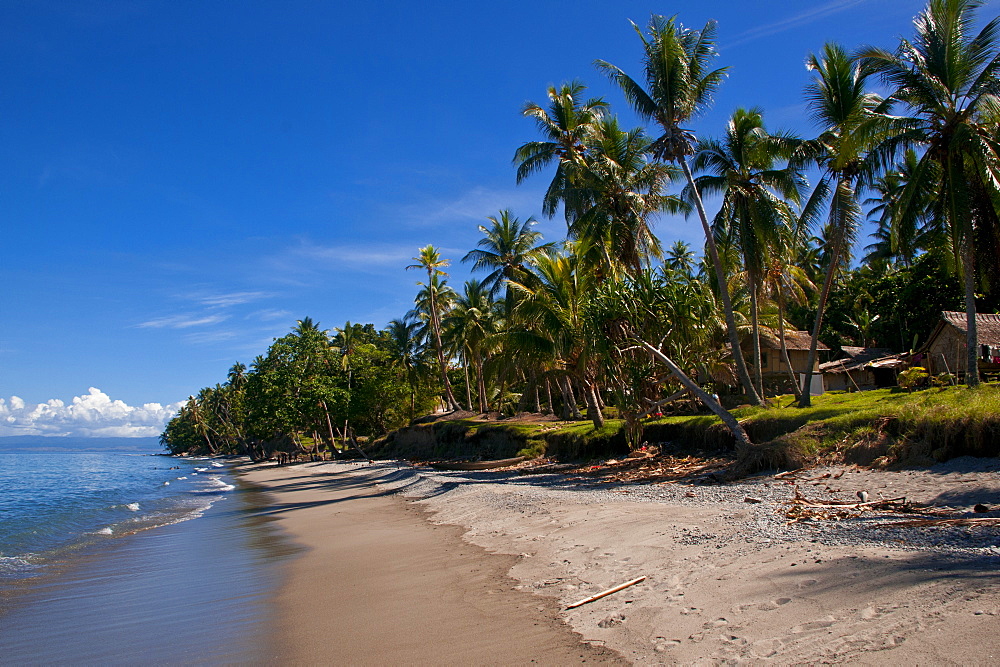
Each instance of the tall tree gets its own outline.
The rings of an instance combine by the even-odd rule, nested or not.
[[[521,182],[530,175],[556,163],[556,171],[544,197],[542,210],[545,217],[554,217],[560,203],[564,203],[567,217],[574,208],[574,202],[565,200],[575,171],[582,162],[592,124],[603,116],[608,106],[601,98],[582,99],[586,87],[577,80],[557,87],[549,87],[547,93],[550,102],[548,110],[532,102],[527,103],[522,112],[524,116],[534,119],[538,128],[544,139],[525,143],[517,149],[514,159],[517,170],[517,183]]]
[[[603,60],[596,61],[597,67],[603,71],[619,86],[629,103],[641,117],[659,125],[662,133],[652,144],[651,149],[656,159],[677,164],[684,170],[705,235],[708,253],[715,271],[726,317],[727,328],[739,379],[750,402],[756,405],[761,403],[740,350],[739,337],[725,271],[719,256],[711,226],[687,159],[694,153],[695,135],[683,126],[710,106],[711,97],[726,75],[727,68],[710,69],[717,55],[715,47],[716,23],[710,20],[701,30],[686,28],[673,18],[654,15],[650,21],[647,35],[633,22],[633,27],[643,43],[644,51],[643,59],[646,88],[626,74],[623,70]]]
[[[415,317],[408,317],[403,319],[395,319],[389,322],[387,329],[390,354],[394,364],[401,372],[405,378],[410,391],[409,420],[416,416],[415,412],[417,391],[426,367],[424,350],[418,333],[422,323]]]
[[[602,277],[612,277],[623,271],[636,276],[651,260],[662,256],[659,241],[652,230],[651,215],[661,211],[679,211],[683,207],[678,199],[666,194],[666,187],[674,173],[672,168],[661,162],[649,161],[650,142],[641,128],[623,131],[615,117],[606,116],[593,123],[590,147],[570,184],[575,209],[568,213],[569,235],[571,239],[584,239],[594,255],[589,264]]]
[[[442,259],[438,250],[431,245],[419,249],[419,255],[413,258],[416,263],[406,267],[407,270],[414,269],[421,269],[426,270],[428,277],[427,287],[429,292],[429,315],[440,372],[445,401],[448,409],[452,411],[462,409],[454,396],[447,372],[447,366],[442,345],[440,315],[438,307],[436,290],[434,288],[436,278],[446,274],[441,269],[450,265],[449,260]]]
[[[914,40],[902,39],[894,52],[872,47],[862,48],[859,55],[866,67],[873,68],[892,89],[890,99],[902,102],[911,115],[897,121],[895,145],[924,147],[924,152],[902,194],[897,216],[913,215],[912,207],[920,206],[919,192],[935,178],[938,194],[937,220],[949,231],[964,281],[967,322],[967,385],[979,384],[976,314],[976,236],[986,244],[982,257],[994,262],[1000,253],[1000,221],[996,210],[1000,197],[1000,147],[995,126],[1000,113],[1000,17],[995,18],[974,34],[975,10],[983,4],[976,0],[932,0],[916,19]]]
[[[695,184],[702,193],[721,195],[722,201],[713,226],[728,228],[729,235],[740,255],[750,299],[752,359],[757,390],[763,395],[759,326],[759,301],[766,267],[770,256],[775,252],[780,230],[794,226],[795,216],[788,202],[798,204],[806,181],[796,166],[787,164],[801,144],[800,140],[786,133],[769,134],[765,128],[761,109],[737,108],[731,116],[724,136],[720,139],[706,139],[699,142],[692,163],[692,171],[706,174],[695,179]],[[689,185],[686,193],[689,197],[694,194]]]
[[[539,245],[543,234],[533,229],[537,222],[532,216],[522,222],[508,209],[499,211],[499,216],[489,216],[490,227],[479,225],[479,230],[483,235],[476,248],[465,255],[461,261],[473,263],[471,270],[491,272],[481,281],[488,290],[490,298],[496,299],[501,290],[505,291],[505,308],[509,314],[513,304],[514,294],[507,285],[508,281],[531,282],[530,267],[539,254],[553,248],[552,244]]]
[[[807,60],[807,68],[816,74],[806,89],[807,106],[813,119],[821,128],[820,136],[810,144],[823,173],[806,208],[815,208],[820,201],[829,200],[828,216],[825,231],[827,245],[827,270],[817,307],[804,383],[799,402],[801,408],[811,405],[811,382],[826,303],[836,275],[855,240],[863,218],[858,196],[858,187],[863,175],[871,178],[876,166],[868,159],[868,151],[878,143],[883,99],[865,89],[870,72],[850,57],[841,45],[827,43],[819,56],[813,54]]]

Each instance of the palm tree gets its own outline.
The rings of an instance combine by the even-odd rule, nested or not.
[[[581,269],[581,255],[576,251],[562,253],[548,253],[539,257],[536,268],[538,280],[532,286],[512,282],[512,288],[521,293],[514,316],[515,322],[506,335],[510,349],[532,358],[546,358],[552,367],[546,375],[556,381],[563,397],[563,418],[568,419],[581,419],[572,385],[574,378],[583,385],[589,416],[597,427],[603,426],[603,416],[596,397],[595,368],[593,361],[593,338],[587,335],[583,315],[584,304],[596,281],[596,274]],[[569,244],[572,250],[582,244]]]
[[[750,402],[756,405],[761,403],[740,351],[738,333],[725,272],[719,256],[711,226],[687,159],[694,153],[695,138],[692,131],[681,127],[708,107],[713,93],[725,77],[727,68],[709,69],[717,54],[715,44],[716,22],[710,21],[700,30],[688,29],[676,21],[676,17],[667,18],[655,15],[650,20],[648,38],[636,24],[632,24],[643,43],[646,89],[619,68],[605,61],[596,61],[597,67],[606,73],[621,89],[630,104],[640,116],[659,125],[663,133],[650,145],[654,157],[660,161],[676,163],[683,169],[705,234],[708,253],[715,271],[726,317],[727,327],[740,381]]]
[[[466,361],[466,369],[470,360],[475,367],[479,413],[487,412],[487,395],[484,371],[484,358],[487,351],[488,339],[498,331],[498,315],[495,303],[491,301],[489,291],[483,282],[473,280],[466,282],[463,294],[456,299],[454,306],[442,322],[446,337],[452,340]],[[473,404],[470,387],[467,380],[468,401],[471,409]]]
[[[689,244],[677,239],[668,251],[665,260],[665,265],[676,274],[685,277],[689,279],[693,277],[693,271],[695,264],[695,256]]]
[[[419,334],[421,326],[420,320],[414,317],[408,317],[401,320],[395,319],[389,322],[387,329],[389,340],[389,345],[394,365],[399,367],[405,376],[410,389],[410,410],[409,414],[411,421],[415,416],[415,402],[417,389],[421,376],[426,368],[424,351]]]
[[[813,118],[823,128],[820,136],[810,144],[823,175],[805,208],[816,209],[821,201],[829,199],[828,220],[824,230],[827,243],[827,270],[817,307],[803,389],[798,403],[802,408],[811,405],[811,378],[817,355],[818,340],[827,300],[835,277],[855,241],[863,217],[858,199],[858,187],[863,177],[871,179],[876,165],[867,159],[869,150],[879,141],[879,113],[884,107],[881,97],[864,91],[870,72],[851,59],[841,45],[827,43],[821,56],[811,55],[807,60],[807,68],[816,74],[806,89],[807,104]]]
[[[556,88],[550,86],[546,92],[550,101],[548,110],[532,102],[527,103],[522,112],[525,117],[533,118],[545,140],[527,142],[517,149],[514,159],[517,170],[517,180],[519,184],[531,174],[543,169],[554,162],[558,163],[556,172],[546,192],[543,202],[543,214],[550,218],[554,216],[560,202],[564,202],[576,166],[580,164],[588,142],[587,138],[592,124],[603,116],[607,107],[606,103],[599,98],[581,100],[586,87],[582,83],[574,81]],[[571,202],[566,207],[567,216],[573,207]]]
[[[807,269],[796,262],[796,258],[803,255],[802,249],[809,241],[804,238],[805,224],[779,227],[775,244],[764,268],[763,281],[764,293],[773,299],[778,308],[777,317],[782,358],[788,370],[794,393],[800,397],[801,391],[788,355],[785,334],[785,323],[786,303],[790,301],[798,305],[804,305],[807,300],[806,292],[815,290],[815,286],[809,277]]]
[[[868,221],[876,223],[876,229],[871,236],[876,240],[864,249],[868,253],[862,260],[863,265],[881,261],[898,262],[907,267],[911,266],[920,250],[935,250],[940,244],[933,222],[937,193],[935,188],[925,188],[907,208],[905,216],[900,215],[902,196],[919,163],[919,159],[914,149],[908,149],[900,162],[895,165],[894,169],[878,177],[870,187],[876,196],[866,199],[864,203],[868,208]],[[928,185],[938,180],[934,177]]]
[[[922,202],[918,194],[932,183],[938,191],[937,222],[949,232],[964,281],[967,318],[967,385],[978,385],[977,340],[975,290],[976,283],[975,236],[993,239],[983,255],[994,260],[1000,249],[996,246],[999,226],[996,204],[1000,195],[1000,143],[995,130],[1000,111],[1000,17],[991,20],[973,36],[975,10],[983,3],[973,0],[932,0],[916,19],[914,41],[902,39],[894,53],[868,46],[858,53],[866,67],[873,68],[892,89],[890,99],[903,103],[912,115],[898,120],[895,145],[924,147],[924,152],[902,194],[897,215],[902,219],[913,215],[913,208]]]
[[[576,208],[568,213],[569,238],[587,239],[589,248],[597,252],[591,263],[601,277],[613,277],[623,268],[630,275],[637,275],[648,263],[650,258],[662,256],[659,241],[652,231],[649,217],[660,211],[668,210],[676,212],[682,208],[679,199],[666,195],[665,189],[674,174],[666,164],[649,161],[648,153],[651,143],[640,127],[626,132],[620,128],[616,117],[605,116],[594,123],[590,137],[591,144],[569,185]]]
[[[428,281],[425,287],[428,292],[429,299],[428,308],[428,317],[431,325],[444,393],[444,397],[449,410],[454,411],[461,408],[454,396],[448,376],[441,338],[440,313],[438,309],[436,283],[436,278],[446,274],[441,269],[450,265],[449,260],[442,259],[438,250],[431,245],[419,249],[419,255],[413,258],[416,264],[408,265],[405,269],[423,269],[427,271]]]
[[[542,234],[531,228],[538,223],[532,216],[522,222],[508,209],[499,211],[499,216],[487,216],[492,225],[488,227],[480,225],[478,230],[485,236],[477,242],[478,247],[465,255],[463,262],[473,262],[472,271],[487,270],[491,272],[482,280],[483,285],[489,289],[489,296],[495,299],[502,288],[506,288],[505,310],[509,313],[513,305],[514,294],[507,286],[507,281],[528,282],[531,278],[530,267],[535,259],[542,253],[552,248],[552,244],[537,245],[542,238]]]
[[[721,195],[722,203],[714,222],[716,228],[725,227],[740,255],[750,299],[752,334],[752,359],[757,390],[763,395],[759,328],[759,311],[758,300],[768,259],[773,252],[779,230],[792,225],[795,217],[788,202],[799,203],[801,189],[806,185],[801,172],[793,166],[778,168],[777,163],[792,158],[802,141],[785,133],[769,134],[764,127],[761,109],[738,108],[729,119],[725,136],[721,139],[700,140],[692,164],[693,172],[708,172],[694,180],[699,192]],[[689,186],[685,192],[689,197],[694,194]]]

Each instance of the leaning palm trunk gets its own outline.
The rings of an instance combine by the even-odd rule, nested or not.
[[[603,428],[605,421],[597,397],[595,384],[585,379],[583,382],[587,407],[587,418],[593,422],[594,427],[598,429]]]
[[[734,417],[713,397],[706,392],[677,366],[672,360],[651,344],[641,339],[637,339],[638,343],[648,351],[658,360],[663,363],[685,388],[696,395],[701,402],[720,418],[735,438],[737,455],[742,457],[751,449],[753,445],[744,429]]]
[[[824,282],[817,308],[817,313],[811,338],[810,347],[801,393],[799,399],[799,407],[809,407],[811,403],[811,388],[813,369],[816,362],[818,349],[818,338],[822,324],[826,303],[830,292],[840,259],[840,250],[839,242],[834,244],[831,253],[830,262]]]
[[[681,164],[692,192],[696,207],[706,238],[706,243],[713,266],[716,273],[725,314],[729,338],[738,376],[749,401],[753,405],[761,405],[761,400],[754,386],[740,348],[734,313],[722,263],[701,197],[689,165],[686,158],[681,157],[677,161]]]

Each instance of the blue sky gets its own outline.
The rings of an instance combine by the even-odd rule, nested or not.
[[[530,3],[402,2],[216,2],[41,0],[0,4],[0,142],[4,156],[0,179],[3,240],[0,250],[0,436],[27,432],[78,433],[82,422],[104,434],[147,434],[187,395],[221,380],[234,361],[250,361],[306,314],[330,329],[348,320],[383,325],[409,310],[419,277],[403,269],[418,248],[431,242],[454,261],[451,283],[459,287],[469,271],[457,261],[478,241],[478,225],[502,208],[538,218],[546,174],[517,187],[510,158],[519,144],[536,138],[534,126],[519,113],[526,100],[544,101],[547,86],[578,78],[610,102],[626,124],[637,124],[622,99],[593,68],[593,59],[606,59],[639,76],[640,43],[627,20],[644,24],[651,13],[678,14],[683,24],[699,28],[710,17],[719,21],[719,64],[733,67],[711,111],[693,126],[700,135],[717,135],[736,106],[762,106],[769,128],[813,132],[803,108],[804,59],[827,41],[893,46],[923,4],[912,0],[842,0],[792,3],[708,1],[699,4],[538,0]],[[665,244],[680,238],[701,247],[700,231],[693,221],[663,218],[655,226]],[[565,225],[557,219],[539,224],[549,241],[562,238]],[[996,16],[1000,2],[992,0],[980,12],[980,18]]]

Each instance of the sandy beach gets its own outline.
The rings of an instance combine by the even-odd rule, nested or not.
[[[555,475],[518,475],[512,472],[442,472],[400,464],[311,463],[284,467],[246,466],[243,477],[269,491],[274,503],[267,511],[290,538],[308,548],[289,567],[277,600],[280,660],[289,663],[486,664],[617,662],[640,664],[801,663],[994,664],[1000,656],[1000,533],[996,526],[892,528],[889,515],[865,511],[859,519],[787,522],[793,495],[848,500],[862,490],[873,499],[902,497],[962,512],[1000,506],[1000,463],[995,459],[961,459],[927,470],[883,472],[850,467],[815,470],[791,477],[762,476],[728,485],[668,484],[609,485]],[[643,575],[643,583],[568,611],[567,604]]]

